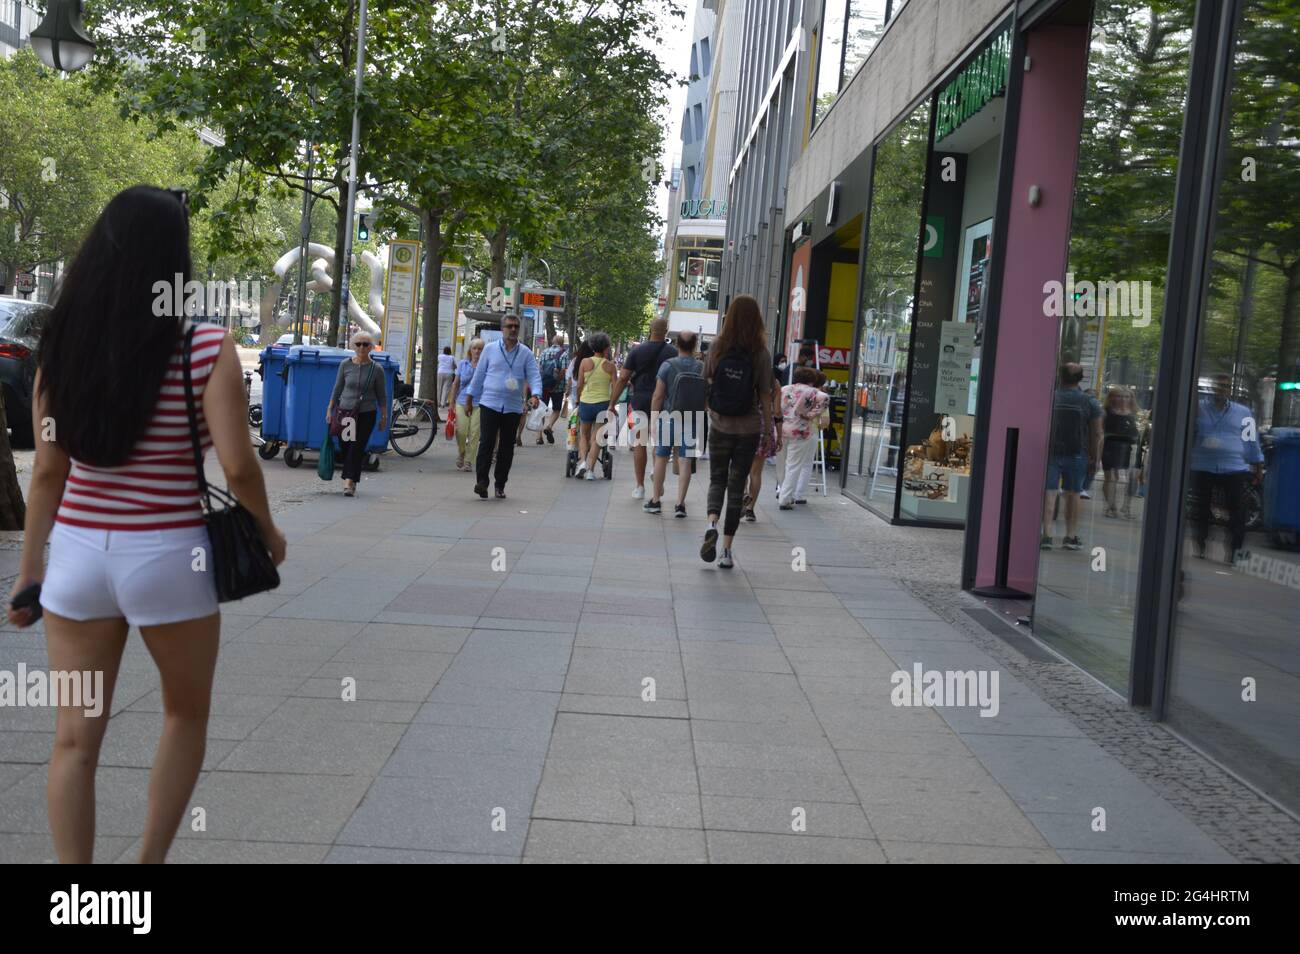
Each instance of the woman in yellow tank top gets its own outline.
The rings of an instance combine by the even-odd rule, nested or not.
[[[594,355],[583,360],[578,369],[579,419],[580,423],[579,444],[579,463],[575,476],[582,477],[585,471],[586,479],[595,480],[594,467],[600,450],[598,441],[592,437],[592,429],[601,411],[608,408],[612,381],[616,369],[613,362],[607,359],[611,343],[607,334],[597,332],[588,339]]]

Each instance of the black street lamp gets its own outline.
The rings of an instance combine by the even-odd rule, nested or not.
[[[66,72],[74,72],[83,68],[91,61],[95,45],[82,24],[82,0],[48,0],[46,18],[30,33],[30,42],[33,50],[42,62],[49,67]]]

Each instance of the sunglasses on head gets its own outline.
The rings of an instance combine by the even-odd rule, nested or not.
[[[189,200],[189,194],[187,189],[174,187],[164,190],[177,200],[188,215],[190,211]]]

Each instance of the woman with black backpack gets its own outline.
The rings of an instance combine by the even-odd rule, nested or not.
[[[717,564],[724,569],[734,566],[732,544],[740,522],[745,486],[762,434],[770,433],[773,425],[771,412],[773,387],[772,360],[758,302],[752,296],[742,295],[733,300],[724,318],[721,332],[708,351],[705,375],[709,382],[710,476],[707,504],[709,525],[700,552],[703,561],[713,562],[717,556],[718,521],[726,502],[722,554]],[[776,450],[780,451],[780,429],[776,431]]]

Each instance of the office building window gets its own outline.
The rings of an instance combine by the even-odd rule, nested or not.
[[[876,0],[825,0],[819,34],[821,38],[815,92],[814,127],[821,121],[842,90],[871,52],[883,34],[887,24],[904,4],[897,0]]]

